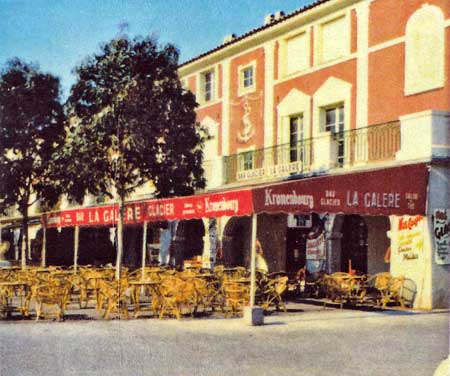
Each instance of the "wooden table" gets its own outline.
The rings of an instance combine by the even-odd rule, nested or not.
[[[16,274],[16,272],[20,270],[22,268],[15,266],[10,266],[8,267],[0,267],[0,275],[2,280],[4,281],[8,281],[12,279],[17,279]]]
[[[209,273],[201,273],[203,274],[199,274],[195,275],[195,279],[196,278],[204,279],[208,281],[216,278],[217,277],[213,274]]]
[[[249,284],[251,283],[251,279],[249,278],[239,278],[237,279],[233,279],[227,282],[234,283],[245,284]]]
[[[8,318],[11,314],[12,310],[12,301],[14,296],[19,297],[19,309],[22,315],[26,317],[29,316],[29,308],[31,297],[31,289],[30,285],[26,282],[22,281],[9,281],[7,282],[0,282],[0,309]]]
[[[161,302],[161,295],[159,290],[160,282],[152,280],[147,280],[138,280],[129,282],[129,284],[132,289],[132,294],[134,309],[134,317],[136,318],[140,313],[144,311],[141,306],[140,301],[140,296],[142,292],[148,292],[148,294],[151,298],[151,310],[156,316],[159,309]]]

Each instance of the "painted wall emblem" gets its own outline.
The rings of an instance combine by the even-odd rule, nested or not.
[[[256,95],[245,95],[239,102],[230,102],[233,107],[232,121],[236,123],[237,129],[235,129],[237,142],[240,143],[245,144],[252,140],[256,133],[256,128],[258,123],[262,122],[261,114],[262,108],[261,100],[262,96],[260,94]]]
[[[238,132],[237,136],[237,140],[242,143],[246,143],[254,136],[255,132],[255,130],[251,120],[251,108],[248,102],[248,98],[245,98],[243,106],[244,108],[244,114],[242,118],[241,128]]]

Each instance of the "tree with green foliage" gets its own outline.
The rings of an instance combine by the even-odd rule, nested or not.
[[[55,159],[65,139],[64,121],[65,117],[60,99],[60,89],[59,80],[50,74],[43,73],[35,66],[24,62],[18,59],[13,59],[7,63],[0,76],[0,197],[3,212],[10,207],[17,207],[22,216],[22,267],[25,268],[28,245],[28,210],[36,201],[40,200],[41,204],[53,205],[58,201],[60,187],[56,173]]]
[[[177,74],[179,51],[172,45],[159,46],[154,38],[138,38],[131,40],[122,36],[102,46],[100,53],[89,58],[75,70],[77,81],[72,88],[67,104],[67,110],[72,119],[70,141],[64,155],[66,168],[70,178],[65,186],[70,196],[81,202],[86,193],[116,197],[119,207],[118,212],[116,278],[120,278],[120,270],[123,251],[123,214],[124,202],[139,186],[151,181],[155,188],[155,197],[164,197],[192,194],[196,189],[204,187],[202,163],[203,132],[196,122],[196,102],[193,94],[183,89]]]

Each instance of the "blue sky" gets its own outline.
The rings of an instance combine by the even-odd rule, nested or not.
[[[16,56],[30,62],[37,62],[42,70],[52,73],[60,78],[65,96],[74,80],[71,70],[87,56],[97,52],[100,44],[118,36],[120,24],[128,23],[127,32],[129,36],[156,34],[161,43],[171,42],[181,50],[181,62],[185,61],[221,44],[224,36],[233,33],[240,35],[262,24],[265,15],[280,10],[290,12],[312,2],[312,0],[70,0],[0,0],[0,63],[1,67],[9,59]]]

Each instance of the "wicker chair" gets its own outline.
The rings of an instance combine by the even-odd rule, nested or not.
[[[259,295],[261,296],[261,305],[264,310],[268,310],[270,306],[275,305],[277,311],[281,307],[285,313],[286,311],[286,307],[282,297],[282,293],[283,294],[287,288],[288,278],[287,276],[278,276],[268,280],[262,287],[262,289]]]
[[[372,291],[375,290],[376,294],[376,300],[377,304],[384,308],[390,303],[398,305],[403,309],[407,306],[412,306],[416,291],[416,287],[414,282],[402,276],[393,277],[390,273],[386,272],[384,273],[379,273],[371,277],[367,282],[369,287],[372,286]]]
[[[97,309],[100,310],[104,309],[103,318],[108,320],[111,313],[118,313],[120,318],[122,314],[123,314],[127,320],[129,318],[128,307],[130,303],[130,298],[131,296],[127,278],[123,278],[119,281],[110,281],[103,279],[98,281],[97,285],[98,287],[98,292]]]
[[[105,275],[100,270],[90,269],[80,270],[80,275],[79,286],[80,290],[79,301],[80,308],[86,308],[89,302],[89,300],[94,299],[96,302],[98,308],[99,308],[98,301],[98,291],[99,287],[98,285],[100,280],[107,279]]]
[[[232,316],[240,314],[244,306],[249,304],[250,295],[249,292],[249,286],[245,284],[242,284],[232,280],[229,280],[223,284],[223,288],[224,298],[225,307],[230,308]],[[225,311],[225,316],[227,316],[228,311]]]
[[[64,312],[68,302],[71,286],[70,282],[62,280],[50,280],[47,282],[32,286],[32,296],[35,300],[36,318],[37,321],[42,317],[56,317],[60,322],[64,317]]]
[[[324,282],[326,293],[326,298],[332,301],[340,304],[340,307],[342,310],[344,302],[351,300],[352,295],[353,291],[354,280],[349,273],[341,272],[337,272],[330,275],[325,275],[323,280]],[[324,307],[325,307],[327,302],[325,300]]]
[[[181,319],[182,309],[187,308],[192,317],[198,302],[198,293],[192,280],[190,281],[186,281],[176,277],[172,277],[168,276],[163,279],[160,286],[161,300],[160,319],[164,317],[165,314],[175,315],[177,319]]]

